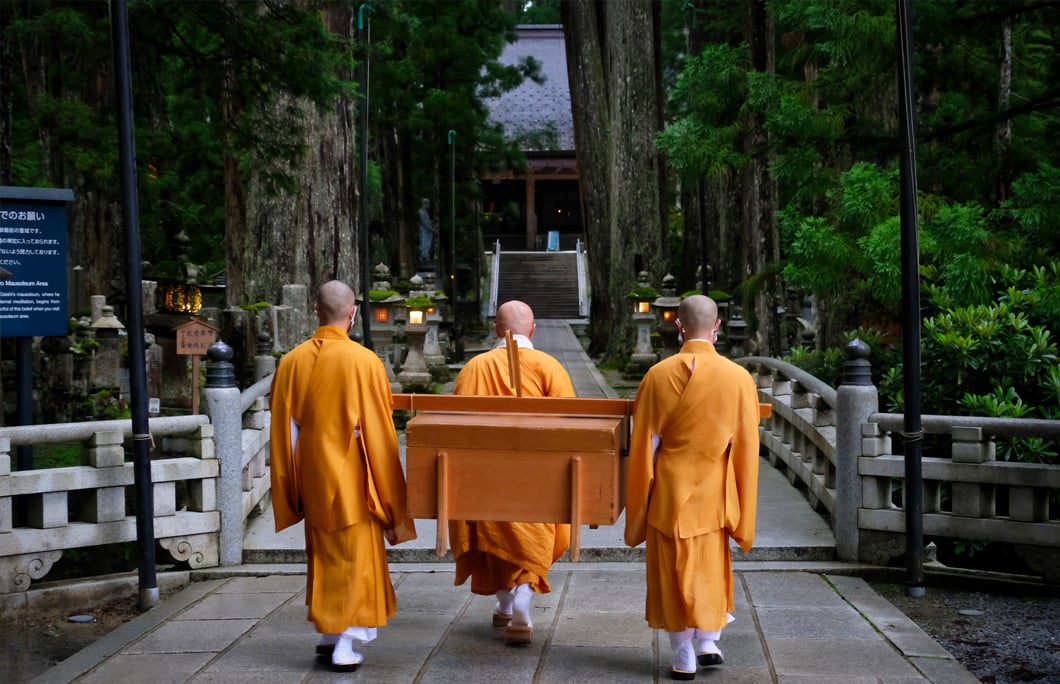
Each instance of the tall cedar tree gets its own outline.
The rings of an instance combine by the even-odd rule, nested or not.
[[[605,362],[623,364],[628,360],[631,342],[635,339],[628,296],[642,270],[660,283],[665,274],[667,234],[665,226],[664,164],[654,140],[662,125],[662,102],[660,4],[652,0],[606,2],[599,0],[566,0],[561,7],[566,34],[568,69],[592,294],[590,335],[592,352],[602,354]]]

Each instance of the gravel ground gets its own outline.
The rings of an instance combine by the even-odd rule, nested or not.
[[[1003,593],[992,587],[989,592],[928,586],[923,598],[907,598],[904,584],[872,583],[874,589],[915,622],[985,684],[1060,684],[1060,596],[1055,587],[1051,595],[1042,595],[1037,592]]]

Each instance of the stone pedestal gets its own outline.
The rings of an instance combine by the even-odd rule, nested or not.
[[[372,331],[374,343],[375,352],[382,362],[385,368],[392,392],[401,392],[401,386],[397,380],[393,352],[393,341],[396,331],[392,325],[381,325]]]
[[[655,363],[658,359],[651,342],[651,332],[655,325],[655,317],[649,313],[634,313],[632,319],[637,331],[637,338],[634,351],[631,356],[627,372],[643,373]]]
[[[397,378],[404,392],[408,393],[429,391],[431,384],[431,376],[424,357],[424,343],[429,326],[425,324],[408,324],[406,328],[408,351],[405,361]]]

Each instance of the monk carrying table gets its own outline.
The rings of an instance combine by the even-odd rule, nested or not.
[[[517,348],[508,332],[510,383],[517,396],[394,395],[394,409],[421,412],[406,424],[406,475],[409,512],[412,518],[437,519],[436,554],[444,557],[448,546],[448,524],[449,520],[554,523],[571,524],[570,560],[580,560],[580,525],[614,525],[624,507],[625,475],[633,400],[542,397],[522,397]],[[771,415],[770,404],[760,404],[761,418]]]
[[[570,559],[577,562],[580,552],[580,525],[614,525],[623,508],[624,477],[631,402],[626,400],[417,395],[395,395],[395,407],[421,411],[406,424],[406,473],[409,507],[412,518],[437,518],[437,552],[441,557],[448,548],[448,520],[571,523]]]

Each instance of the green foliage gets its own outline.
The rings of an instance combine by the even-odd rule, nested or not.
[[[399,293],[395,290],[369,290],[369,298],[371,302],[376,303],[391,298],[389,297],[399,296]]]
[[[634,299],[654,299],[658,297],[658,290],[652,287],[635,287],[627,294],[627,298]]]
[[[560,7],[560,0],[535,0],[532,2],[520,2],[518,10],[520,24],[561,24]]]
[[[413,308],[422,308],[431,306],[433,303],[432,299],[428,296],[424,295],[417,296],[408,298],[404,303],[406,307]]]
[[[266,301],[261,301],[257,302],[239,305],[241,309],[248,312],[255,313],[269,309],[273,305]]]
[[[406,188],[407,196],[395,198],[404,206],[418,203],[420,198],[430,198],[433,213],[439,217],[453,216],[453,227],[440,232],[438,248],[444,262],[453,251],[450,239],[455,236],[457,261],[478,258],[476,211],[471,211],[481,193],[480,179],[488,170],[505,167],[518,171],[525,168],[525,159],[518,142],[506,139],[500,126],[490,122],[485,99],[511,90],[528,78],[541,81],[540,63],[527,57],[514,64],[502,64],[497,61],[507,43],[515,40],[516,17],[498,3],[481,0],[453,0],[449,2],[386,2],[375,4],[372,16],[370,119],[379,136],[394,140],[403,157],[400,164],[383,164],[381,181],[384,188]],[[556,129],[546,123],[536,130],[524,131],[523,142],[533,149],[550,146]],[[450,170],[456,169],[451,190],[454,207],[450,202]]]
[[[101,389],[87,393],[79,397],[80,402],[76,409],[76,415],[82,420],[109,420],[131,418],[131,409],[124,397],[105,389]]]
[[[824,294],[831,294],[850,285],[852,274],[849,269],[858,261],[855,246],[823,217],[808,217],[797,228],[789,250],[789,262],[783,272],[785,280],[793,288]]]
[[[741,101],[747,94],[746,46],[708,45],[700,55],[689,58],[672,91],[671,98],[678,112],[676,118],[657,137],[659,147],[667,154],[669,162],[677,171],[691,178],[712,178],[743,165],[747,158],[737,149],[742,124],[736,117]]]
[[[818,349],[802,346],[798,346],[793,348],[781,359],[803,370],[833,387],[838,386],[841,378],[842,368],[845,358],[842,350],[838,348]]]
[[[70,345],[70,352],[76,355],[90,355],[96,350],[100,348],[101,344],[94,337],[85,337],[74,342]]]
[[[43,469],[76,466],[81,464],[81,445],[77,443],[46,443],[33,445],[33,464],[35,469]]]
[[[1044,162],[1040,162],[1035,172],[1026,174],[1013,182],[1013,196],[1002,208],[1004,216],[1011,220],[1015,231],[1029,243],[1044,252],[1055,255],[1060,252],[1060,233],[1057,229],[1060,224],[1060,207],[1056,201],[1060,194],[1060,167]]]
[[[166,0],[141,0],[129,6],[140,219],[144,259],[153,264],[164,260],[176,252],[175,237],[182,232],[191,237],[189,258],[210,273],[224,269],[224,158],[241,163],[244,176],[257,175],[276,191],[291,187],[290,172],[306,151],[301,139],[307,119],[298,104],[301,98],[324,106],[351,92],[349,46],[325,29],[318,7],[296,3],[170,2]],[[99,66],[113,63],[109,14],[107,4],[72,2],[10,4],[0,40],[18,49],[15,60],[36,65],[10,81],[14,112],[11,145],[13,185],[50,186],[61,176],[77,179],[77,194],[117,199],[117,132],[111,88]]]

